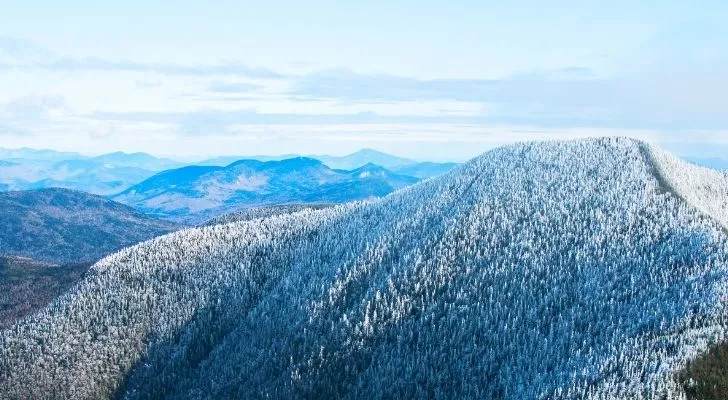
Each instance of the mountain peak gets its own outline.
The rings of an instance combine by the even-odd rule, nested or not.
[[[281,165],[285,165],[298,166],[300,167],[305,166],[323,166],[323,163],[319,160],[311,157],[297,156],[299,157],[290,158],[278,161],[271,161],[268,163],[277,163]]]
[[[387,153],[382,152],[372,148],[363,148],[353,153],[349,154],[350,156],[363,155],[378,155],[376,156],[382,155],[395,157]]]

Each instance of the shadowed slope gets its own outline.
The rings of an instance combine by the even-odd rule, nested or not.
[[[40,189],[34,190],[0,193],[0,255],[12,255],[30,257],[35,259],[60,263],[94,261],[113,251],[174,230],[177,226],[171,223],[154,219],[128,206],[94,195],[67,189]]]

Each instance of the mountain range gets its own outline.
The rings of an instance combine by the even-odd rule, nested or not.
[[[422,179],[441,174],[455,167],[457,163],[420,162],[369,149],[363,149],[345,156],[309,155],[304,157],[318,160],[330,168],[335,169],[353,170],[371,164],[380,166],[402,175],[409,175]],[[278,156],[228,156],[218,157],[201,161],[196,165],[209,166],[225,166],[237,161],[245,159],[264,161],[279,161],[292,158],[301,157],[300,155],[290,154]]]
[[[190,164],[157,157],[144,153],[130,153],[116,152],[94,157],[88,157],[75,153],[38,150],[24,148],[22,149],[0,149],[0,190],[22,190],[55,187],[73,189],[106,196],[113,196],[164,170],[176,169],[185,166],[227,166],[240,160],[277,161],[300,157],[295,155],[271,156],[233,156],[219,157]],[[368,149],[340,157],[324,156],[311,156],[333,169],[357,169],[369,164],[374,164],[388,168],[401,175],[408,175],[422,179],[442,173],[454,167],[455,163],[420,163]]]
[[[0,190],[21,190],[45,188],[65,188],[83,191],[94,194],[107,195],[115,194],[149,177],[162,170],[183,165],[167,159],[154,157],[144,153],[112,153],[96,157],[85,157],[75,153],[56,152],[49,150],[40,150],[24,149],[12,150],[0,149]]]
[[[224,167],[204,166],[190,166],[162,172],[111,198],[153,215],[168,217],[176,217],[181,220],[199,222],[214,216],[240,208],[247,208],[275,204],[304,203],[338,203],[387,195],[397,189],[417,182],[417,178],[396,174],[381,167],[371,164],[350,171],[332,169],[315,159],[300,157],[276,161],[241,160]]]
[[[712,344],[725,339],[728,289],[728,174],[688,164],[650,145],[621,137],[563,142],[527,143],[495,149],[438,177],[422,181],[381,198],[179,231],[121,250],[96,263],[79,284],[48,307],[0,333],[0,393],[9,398],[121,398],[478,398],[535,399],[679,398],[683,390],[675,374]],[[299,158],[313,170],[297,177],[313,180],[341,173]],[[236,186],[259,187],[266,180],[250,177]],[[193,183],[206,174],[183,169]],[[210,171],[223,179],[228,168]],[[258,171],[246,162],[239,167]]]

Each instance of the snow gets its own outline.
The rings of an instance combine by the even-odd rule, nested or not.
[[[728,173],[687,163],[670,154],[651,145],[650,150],[659,171],[666,179],[671,187],[680,197],[706,215],[719,222],[728,231]]]
[[[728,274],[727,236],[717,221],[725,221],[722,177],[686,165],[644,144],[628,139],[594,139],[568,142],[527,143],[495,149],[439,177],[405,188],[381,199],[180,231],[125,249],[98,262],[79,286],[37,315],[0,334],[0,394],[29,399],[53,392],[62,397],[87,398],[109,397],[124,379],[126,397],[341,398],[650,398],[682,396],[671,377],[712,342],[724,339]]]

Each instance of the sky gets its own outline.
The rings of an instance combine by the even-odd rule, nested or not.
[[[651,141],[683,156],[728,158],[728,4],[724,1],[468,1],[269,1],[263,2],[229,1],[0,1],[0,148],[34,147],[94,154],[116,151],[139,151],[179,158],[225,155],[290,154],[345,154],[367,147],[413,158],[433,160],[464,160],[502,144],[526,140],[563,139],[591,136],[627,136]]]

